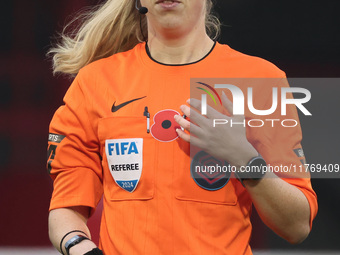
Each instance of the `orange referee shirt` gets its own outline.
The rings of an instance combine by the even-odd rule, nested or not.
[[[75,79],[64,98],[65,104],[57,110],[50,124],[48,169],[54,181],[54,189],[49,210],[73,206],[87,206],[95,209],[102,196],[104,203],[100,234],[100,248],[107,254],[163,254],[203,254],[252,254],[249,242],[251,231],[250,215],[252,202],[247,192],[238,180],[231,178],[226,185],[215,191],[202,188],[193,179],[190,172],[190,145],[178,138],[174,130],[176,124],[173,119],[174,114],[180,113],[179,107],[190,97],[190,78],[200,77],[243,78],[282,78],[282,86],[285,86],[285,74],[272,64],[262,59],[245,55],[218,43],[207,56],[198,62],[185,65],[164,65],[151,59],[146,52],[144,43],[138,45],[133,49],[92,63],[81,70]],[[249,140],[269,164],[276,165],[283,158],[286,163],[300,164],[301,156],[293,152],[301,147],[301,130],[298,126],[282,133],[279,129],[247,129],[247,136]],[[299,188],[308,199],[311,211],[310,225],[317,212],[317,200],[309,178],[297,179],[287,178],[286,181]],[[287,112],[287,118],[297,118],[296,110],[292,109]],[[263,106],[269,103],[261,91],[254,95],[263,98]]]

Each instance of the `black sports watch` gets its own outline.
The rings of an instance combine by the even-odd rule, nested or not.
[[[66,242],[65,246],[66,254],[69,255],[69,252],[70,248],[78,244],[84,240],[88,240],[90,239],[85,236],[81,235],[77,235],[73,237],[68,241]]]
[[[241,166],[239,170],[235,172],[235,176],[239,179],[243,186],[243,181],[246,180],[259,180],[263,178],[266,173],[267,168],[266,170],[267,165],[266,161],[263,159],[261,155],[254,157],[248,162],[246,166]]]

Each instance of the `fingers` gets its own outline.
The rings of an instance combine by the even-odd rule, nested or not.
[[[230,115],[233,116],[233,104],[228,98],[224,92],[223,90],[222,92],[222,103],[223,105],[227,110]]]
[[[205,124],[206,118],[199,113],[193,109],[192,109],[186,105],[181,105],[183,106],[180,106],[181,111],[183,112],[186,117],[190,118],[190,122],[187,119],[188,123],[192,122],[190,123],[198,124],[198,126],[201,126]],[[184,128],[188,130],[185,126],[181,126]],[[183,121],[181,122],[184,124],[185,124]],[[191,132],[195,130],[190,130]],[[179,124],[181,125],[180,122]]]
[[[179,137],[185,141],[189,143],[193,146],[196,146],[200,148],[205,148],[202,146],[204,146],[203,142],[198,138],[189,134],[184,132],[184,131],[180,129],[176,129],[176,131]]]
[[[175,115],[174,118],[177,123],[184,129],[188,131],[193,134],[193,135],[198,136],[202,134],[202,131],[200,127],[192,123],[183,117],[179,115]],[[182,131],[186,134],[183,129]],[[185,111],[187,111],[186,109]]]
[[[179,115],[175,115],[174,117],[176,122],[180,125],[183,129],[176,129],[176,131],[179,137],[185,141],[190,143],[193,145],[197,146],[200,144],[200,140],[196,137],[192,135],[191,134],[198,133],[200,128],[190,122]],[[184,129],[189,131],[190,131],[190,129],[195,131],[191,131],[190,134],[187,133],[184,131]]]
[[[179,137],[185,141],[190,143],[190,134],[185,133],[184,131],[180,129],[176,129],[176,131]]]
[[[182,116],[178,115],[175,115],[174,118],[177,123],[184,129],[188,131],[190,131],[190,128],[191,124],[190,126],[191,123]]]
[[[206,118],[200,114],[201,108],[201,100],[195,99],[189,99],[187,102],[194,108],[198,110],[199,112],[192,110],[190,112],[192,116],[190,117],[193,121],[200,120],[203,122],[204,119],[206,122]],[[222,113],[221,113],[208,105],[207,108],[207,118],[212,119],[216,118],[220,118],[222,117]],[[181,109],[182,111],[182,108]]]

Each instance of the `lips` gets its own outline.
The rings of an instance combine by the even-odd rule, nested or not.
[[[174,0],[176,1],[168,0],[160,0],[155,3],[157,4],[164,3],[168,4],[175,3],[179,3],[179,1]]]
[[[158,4],[160,6],[164,8],[169,9],[176,7],[180,2],[181,1],[171,0],[160,0],[155,3]]]

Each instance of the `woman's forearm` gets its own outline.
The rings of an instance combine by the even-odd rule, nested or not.
[[[244,182],[247,190],[251,197],[254,205],[259,215],[265,224],[280,236],[291,243],[300,243],[307,237],[310,231],[310,209],[308,201],[304,194],[296,187],[275,176],[273,173],[267,173],[267,177],[259,181],[248,180]]]
[[[60,243],[62,238],[68,233],[75,230],[84,232],[89,239],[91,239],[90,231],[87,226],[87,221],[89,213],[89,207],[73,207],[71,208],[63,208],[52,210],[49,215],[49,237],[54,247],[60,251]],[[90,240],[85,240],[70,249],[70,255],[83,254],[91,250],[97,246]],[[63,253],[65,254],[65,243],[73,237],[77,235],[85,235],[80,232],[72,232],[65,237],[62,244]]]

